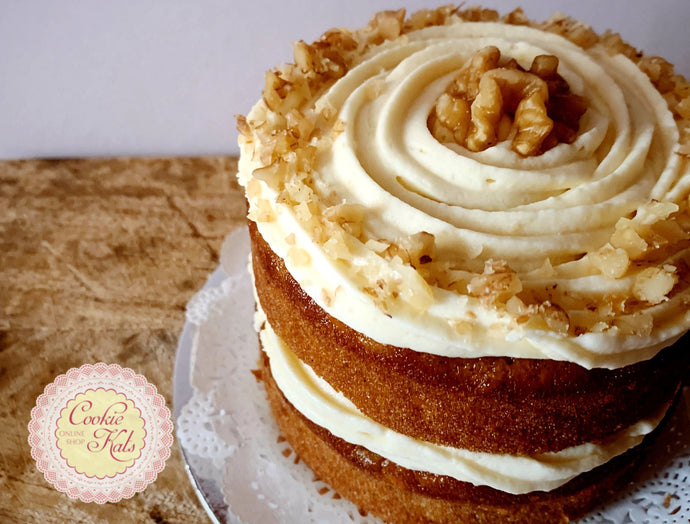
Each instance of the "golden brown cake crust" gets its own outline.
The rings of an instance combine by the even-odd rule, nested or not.
[[[257,374],[264,382],[272,410],[281,430],[298,454],[317,475],[342,495],[355,502],[362,509],[397,524],[414,523],[552,523],[565,522],[582,517],[599,503],[624,486],[660,428],[646,437],[642,444],[593,471],[583,474],[552,492],[534,492],[522,495],[511,495],[485,486],[477,486],[448,477],[413,471],[400,467],[361,447],[347,443],[306,419],[287,401],[272,378],[267,356],[262,353]]]
[[[310,298],[287,271],[283,262],[262,239],[254,223],[249,222],[253,268],[258,297],[272,327],[297,356],[372,419],[398,432],[438,444],[494,453],[531,454],[557,450],[587,442],[599,442],[607,436],[653,414],[672,398],[688,367],[689,354],[678,344],[663,351],[653,359],[615,370],[597,369],[587,370],[573,363],[545,360],[490,357],[471,359],[442,357],[378,343],[331,317]]]

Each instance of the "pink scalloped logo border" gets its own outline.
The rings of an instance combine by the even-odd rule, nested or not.
[[[56,377],[53,383],[47,385],[31,412],[31,420],[28,425],[31,454],[46,480],[58,490],[73,498],[96,503],[116,502],[144,490],[164,468],[173,442],[173,425],[170,411],[165,405],[165,399],[145,377],[135,373],[132,369],[113,364],[98,363],[82,365]],[[71,398],[78,393],[91,389],[95,386],[120,390],[126,389],[135,391],[139,402],[145,404],[136,406],[141,412],[146,425],[155,431],[148,431],[145,438],[145,451],[136,461],[137,468],[129,468],[126,472],[99,480],[88,477],[67,466],[65,461],[60,459],[58,446],[47,437],[57,425],[57,416],[67,404],[66,398]],[[136,469],[135,475],[130,469]]]

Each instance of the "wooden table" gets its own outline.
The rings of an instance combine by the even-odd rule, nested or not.
[[[56,376],[85,363],[116,363],[134,370],[156,385],[172,412],[172,379],[176,344],[184,322],[185,304],[217,266],[223,236],[244,223],[245,201],[235,180],[236,158],[224,157],[210,158],[38,160],[0,162],[0,414],[2,441],[0,445],[0,522],[132,522],[183,523],[208,521],[187,477],[177,445],[155,483],[133,497],[114,504],[83,503],[58,492],[42,476],[30,454],[27,427],[36,399]]]

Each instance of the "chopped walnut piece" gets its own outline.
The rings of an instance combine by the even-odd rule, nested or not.
[[[285,164],[279,161],[271,165],[255,169],[252,173],[252,179],[265,182],[268,186],[275,189],[279,189],[283,183],[285,172]]]
[[[639,235],[630,219],[624,218],[620,218],[615,226],[615,230],[610,240],[611,245],[616,248],[620,248],[626,251],[630,259],[634,260],[642,256],[647,251],[647,244],[643,238]]]
[[[529,24],[529,20],[526,16],[522,8],[516,8],[516,9],[502,17],[502,21],[507,24],[516,25],[525,25]]]
[[[620,34],[608,30],[600,37],[600,41],[610,55],[621,54],[632,60],[639,60],[641,53],[635,48],[621,38]]]
[[[543,318],[549,328],[557,333],[566,334],[568,331],[570,325],[570,321],[566,311],[559,306],[548,301],[539,305],[538,308],[539,315]]]
[[[360,204],[353,204],[344,203],[328,208],[324,211],[323,215],[326,220],[336,223],[353,236],[358,238],[362,232],[362,225],[366,212],[366,208]]]
[[[653,254],[653,250],[688,238],[688,234],[678,222],[683,220],[678,213],[680,208],[676,203],[652,201],[638,208],[636,215],[631,219],[623,217],[616,223],[614,232],[611,237],[610,242],[614,247],[625,250],[631,260],[640,260]]]
[[[598,250],[589,254],[589,259],[594,266],[605,276],[612,279],[621,278],[627,271],[630,264],[630,259],[627,252],[623,249],[614,247],[610,244],[607,244]]]
[[[394,309],[398,300],[407,303],[415,312],[423,312],[431,306],[434,301],[432,289],[412,267],[405,265],[401,259],[395,256],[386,262],[380,256],[374,255],[367,259],[366,263],[357,265],[358,273],[368,285],[363,286],[363,290],[372,296],[376,306],[386,313]],[[382,274],[391,277],[382,279]],[[391,272],[391,264],[394,269]]]
[[[530,69],[530,73],[532,73],[543,79],[546,78],[550,78],[557,74],[557,72],[559,61],[557,57],[552,55],[540,55],[535,57]]]
[[[644,269],[636,276],[633,288],[633,293],[636,298],[647,302],[651,304],[657,304],[668,299],[667,295],[673,288],[678,280],[677,276],[674,272],[676,268],[664,266],[664,268],[650,267]]]
[[[516,272],[503,261],[490,260],[485,263],[483,274],[473,277],[468,286],[469,293],[473,296],[483,298],[488,298],[492,303],[500,302],[504,303],[522,290],[522,284]]]
[[[268,200],[262,199],[258,199],[256,202],[256,206],[253,206],[250,210],[247,217],[256,222],[273,222],[276,218],[275,214]]]
[[[404,31],[407,32],[416,30],[431,26],[444,25],[451,15],[457,8],[453,5],[446,5],[435,9],[421,9],[413,13],[405,20],[404,27]]]
[[[403,29],[405,14],[405,9],[400,9],[396,11],[382,11],[375,14],[365,29],[365,33],[368,38],[368,43],[375,45],[387,40],[391,40],[400,36]]]
[[[261,184],[257,179],[252,178],[247,181],[246,187],[246,194],[249,199],[253,199],[257,198],[261,196]]]
[[[296,65],[300,68],[302,72],[307,73],[314,70],[314,62],[312,48],[303,41],[298,41],[293,43],[293,55]]]
[[[422,265],[430,263],[435,256],[435,238],[433,234],[423,231],[416,234],[412,235],[406,239],[405,246],[409,259],[411,265],[417,268]]]
[[[293,55],[295,62],[295,66],[301,73],[308,88],[317,89],[320,83],[331,81],[339,78],[345,74],[358,48],[358,43],[348,31],[333,29],[323,34],[320,39],[310,44],[300,41],[293,44]]]
[[[561,13],[556,13],[551,18],[537,26],[541,29],[561,35],[582,48],[587,49],[599,41],[599,37],[591,27],[575,19],[566,16]]]
[[[672,214],[678,211],[679,207],[676,203],[653,201],[639,208],[633,220],[637,223],[645,225],[650,225],[660,221],[664,221]]]
[[[498,20],[499,16],[498,11],[491,9],[474,6],[468,8],[465,10],[458,13],[462,18],[462,19],[467,21],[486,22],[493,22]]]
[[[294,206],[294,211],[296,218],[300,221],[304,223],[308,223],[315,216],[315,212],[314,205],[303,201]]]
[[[313,190],[305,184],[300,184],[293,180],[289,180],[286,185],[284,190],[278,195],[277,202],[282,203],[289,203],[295,205],[313,202],[314,196]]]
[[[251,140],[253,134],[252,129],[244,115],[236,115],[237,129],[241,135],[243,137],[248,140]]]
[[[298,108],[306,101],[310,94],[303,80],[298,78],[292,79],[285,78],[290,74],[282,71],[274,70],[266,71],[265,78],[265,84],[263,92],[263,99],[269,109],[280,115],[284,115],[291,109]]]
[[[525,328],[530,329],[546,331],[551,331],[562,334],[567,334],[570,327],[570,320],[568,315],[564,309],[557,305],[553,304],[548,300],[540,304],[528,306],[525,314],[518,318],[518,322],[522,322]]]
[[[263,94],[263,99],[269,109],[276,112],[279,109],[281,102],[280,90],[284,88],[287,82],[281,78],[273,71],[268,70],[265,74],[265,84]]]
[[[481,151],[513,135],[511,148],[522,156],[538,155],[560,143],[571,143],[575,140],[579,127],[579,120],[587,109],[583,98],[570,92],[567,82],[557,72],[559,58],[549,55],[542,55],[535,57],[529,71],[523,70],[513,58],[500,67],[501,53],[496,47],[488,46],[476,52],[439,98],[428,120],[428,127],[437,140],[445,143],[454,142],[473,151]]]
[[[434,303],[433,293],[430,287],[418,273],[414,272],[411,267],[411,271],[405,286],[400,291],[400,296],[410,304],[418,313],[426,310]]]
[[[674,84],[671,78],[673,73],[673,65],[663,58],[656,56],[645,56],[639,60],[638,65],[641,70],[646,73],[650,80],[662,94],[669,92],[674,88]]]
[[[370,239],[365,242],[365,246],[369,249],[376,253],[380,254],[390,247],[390,243],[383,241],[374,239]]]
[[[343,259],[341,260],[346,260],[352,255],[348,248],[346,239],[345,239],[342,231],[334,231],[329,238],[323,245],[323,249],[327,256],[334,260]]]
[[[292,108],[286,115],[286,119],[288,128],[297,139],[309,140],[311,134],[315,127],[315,123],[313,120],[306,117],[298,109]]]
[[[518,297],[514,295],[506,301],[506,311],[514,317],[518,319],[524,315],[528,312],[528,308],[524,302]]]

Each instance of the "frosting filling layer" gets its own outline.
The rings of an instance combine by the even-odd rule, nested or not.
[[[530,457],[476,452],[428,443],[394,432],[363,415],[354,404],[319,377],[305,364],[296,357],[266,322],[260,333],[261,343],[269,358],[272,376],[289,402],[309,420],[327,429],[334,435],[350,443],[359,445],[405,468],[449,476],[476,485],[484,485],[513,494],[553,490],[579,475],[607,462],[614,457],[639,444],[663,419],[669,406],[665,405],[657,414],[648,420],[642,420],[610,437],[606,442],[599,444],[586,443],[557,452],[545,453]],[[260,320],[266,318],[259,313]]]

